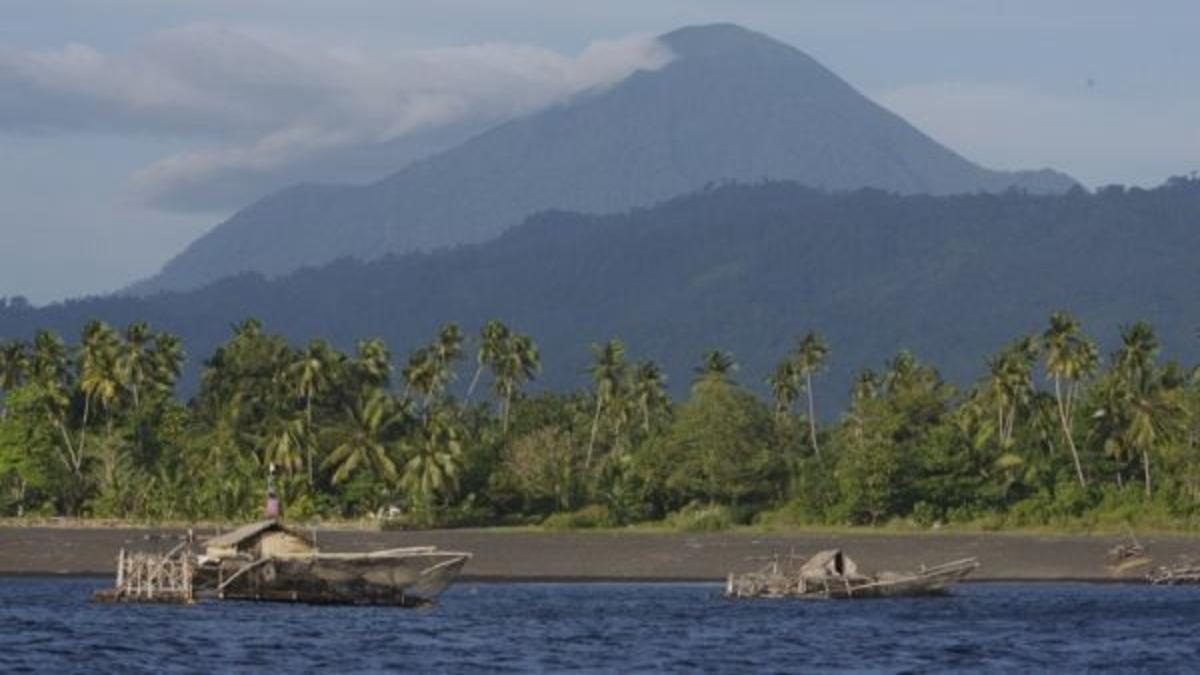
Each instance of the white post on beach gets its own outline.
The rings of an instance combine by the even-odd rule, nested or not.
[[[123,548],[119,549],[116,589],[118,596],[123,592],[124,588],[125,566],[125,552]]]

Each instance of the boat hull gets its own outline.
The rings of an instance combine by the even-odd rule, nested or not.
[[[929,596],[943,594],[949,586],[963,579],[980,565],[975,559],[966,559],[910,573],[882,573],[874,576],[842,575],[807,576],[781,572],[775,567],[768,571],[728,577],[725,595],[734,598],[858,599]]]
[[[314,603],[367,604],[410,606],[429,604],[458,576],[471,555],[462,553],[429,551],[393,554],[319,554],[308,556],[273,557],[251,562],[231,560],[222,560],[214,589],[214,594],[223,599],[268,600]]]

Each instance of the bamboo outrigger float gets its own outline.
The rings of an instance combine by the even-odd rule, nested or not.
[[[815,599],[848,599],[936,595],[944,592],[947,587],[961,580],[977,568],[980,564],[976,558],[967,558],[928,568],[923,566],[915,571],[903,573],[885,572],[869,575],[859,573],[855,562],[839,550],[833,549],[820,552],[798,565],[794,559],[785,567],[776,559],[758,571],[737,575],[731,573],[727,579],[725,595],[732,598],[792,598]]]

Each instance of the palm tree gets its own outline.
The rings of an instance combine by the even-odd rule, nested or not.
[[[1080,485],[1086,487],[1086,481],[1072,431],[1073,412],[1081,380],[1091,375],[1095,370],[1098,360],[1098,352],[1095,344],[1082,335],[1079,321],[1065,312],[1056,312],[1050,316],[1050,325],[1043,335],[1047,373],[1054,380],[1056,400],[1061,428],[1072,456]]]
[[[509,428],[512,402],[519,388],[524,382],[533,380],[541,369],[540,354],[536,345],[529,336],[521,334],[513,334],[507,341],[496,364],[494,388],[502,403],[502,431],[506,434]]]
[[[997,430],[1001,447],[1007,449],[1012,442],[1018,410],[1027,407],[1034,393],[1032,373],[1038,358],[1038,344],[1036,338],[1028,336],[1017,340],[988,361],[989,373],[986,390],[995,405]]]
[[[626,364],[625,360],[626,350],[625,345],[619,339],[611,339],[602,345],[592,344],[594,359],[589,369],[595,388],[595,406],[591,430],[584,468],[590,468],[602,412],[605,405],[610,403],[619,396],[626,380]]]
[[[261,463],[265,465],[276,464],[290,476],[304,468],[306,453],[311,463],[311,445],[308,441],[304,419],[297,415],[270,414],[264,422],[262,431],[254,438],[262,453]]]
[[[824,369],[829,351],[828,343],[820,336],[814,332],[810,332],[805,335],[797,346],[793,357],[796,374],[804,378],[804,388],[807,393],[810,440],[815,454],[819,459],[820,453],[817,436],[812,379],[813,374],[819,372]]]
[[[502,322],[495,320],[489,320],[481,330],[479,347],[476,355],[477,367],[464,399],[464,408],[478,384],[481,375],[485,367],[491,368],[495,372],[497,364],[510,338],[511,330]]]
[[[30,360],[27,345],[20,341],[14,340],[0,343],[0,392],[6,395],[21,386],[24,382],[30,370]],[[3,399],[0,397],[0,420],[7,415],[7,408],[3,406]]]
[[[771,390],[777,416],[784,418],[790,413],[799,395],[799,390],[797,385],[798,379],[794,362],[789,356],[780,361],[772,373],[767,377],[766,381]]]
[[[666,377],[661,367],[655,361],[645,361],[636,366],[633,377],[633,395],[642,414],[644,432],[649,434],[651,429],[650,425],[652,414],[655,410],[665,408],[670,401],[666,391]]]
[[[57,433],[58,441],[52,445],[59,460],[68,472],[73,482],[64,492],[66,512],[74,515],[81,504],[82,494],[80,489],[84,475],[86,456],[82,449],[73,440],[69,420],[72,410],[72,397],[75,385],[68,367],[67,348],[60,336],[44,329],[35,335],[32,352],[30,384],[35,387],[36,407],[47,427]]]
[[[1150,451],[1162,441],[1180,429],[1186,413],[1181,387],[1168,385],[1155,365],[1160,343],[1149,323],[1139,321],[1121,329],[1122,345],[1113,358],[1115,373],[1121,394],[1126,424],[1121,437],[1125,444],[1141,453],[1146,496],[1151,497],[1152,489]]]
[[[396,466],[391,456],[393,451],[393,434],[405,419],[404,412],[383,389],[377,387],[366,390],[355,404],[347,410],[349,428],[322,465],[323,469],[335,469],[331,481],[336,484],[346,479],[361,466],[369,466],[388,480],[393,480],[397,477]]]
[[[154,336],[154,347],[151,357],[151,380],[157,393],[161,395],[170,395],[182,374],[184,364],[186,357],[182,342],[178,336],[169,333],[161,332]]]
[[[852,388],[851,395],[853,404],[874,399],[877,397],[880,384],[878,376],[871,368],[865,368],[859,372],[855,378]]]
[[[362,383],[370,387],[386,387],[392,371],[391,355],[384,341],[380,337],[361,341],[356,344],[357,355],[354,364]]]
[[[703,353],[701,365],[694,369],[700,379],[713,378],[724,380],[729,378],[737,369],[737,363],[729,352],[714,349]]]
[[[457,488],[462,462],[462,445],[455,419],[444,411],[439,411],[429,417],[417,432],[416,437],[404,445],[407,458],[403,467],[401,486],[410,493],[426,515],[430,512],[434,503],[439,496],[449,496]]]
[[[43,330],[37,332],[34,339],[30,361],[29,370],[31,377],[43,384],[54,382],[61,383],[67,375],[67,348],[61,337],[49,331]]]
[[[440,395],[450,383],[454,381],[456,375],[455,366],[463,357],[463,346],[464,338],[461,330],[457,324],[449,323],[442,326],[434,343],[430,347],[436,369],[434,383],[434,396]]]
[[[83,329],[79,351],[80,387],[84,400],[78,449],[82,453],[85,445],[87,429],[93,402],[97,404],[106,414],[110,411],[114,402],[118,400],[123,385],[118,366],[120,339],[116,331],[103,322],[91,321]]]
[[[152,337],[148,324],[144,321],[135,321],[126,328],[124,342],[118,360],[118,368],[124,385],[131,393],[135,412],[140,412],[140,393],[143,385],[149,378],[153,368],[152,358],[148,347]]]
[[[304,418],[306,435],[311,435],[313,430],[312,410],[314,400],[326,390],[330,382],[330,371],[333,361],[329,344],[322,340],[312,340],[308,346],[288,368],[287,375],[294,393],[304,400]],[[306,441],[308,478],[311,486],[314,482],[313,443]]]
[[[914,354],[907,349],[901,349],[888,364],[888,368],[882,379],[882,386],[887,394],[895,394],[915,386],[919,381],[921,374],[921,365]]]
[[[407,363],[401,370],[401,376],[406,383],[401,398],[407,400],[411,392],[415,392],[428,400],[435,390],[437,377],[436,372],[437,367],[434,355],[428,347],[422,347],[410,353]]]

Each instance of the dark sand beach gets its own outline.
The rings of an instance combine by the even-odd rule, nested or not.
[[[477,580],[571,581],[586,580],[721,580],[730,571],[750,570],[777,554],[806,555],[823,548],[841,548],[868,570],[899,570],[971,556],[983,562],[973,580],[1114,580],[1106,564],[1106,550],[1124,539],[1119,535],[1044,535],[984,533],[798,533],[792,534],[720,533],[705,534],[625,532],[556,532],[481,530],[377,531],[362,529],[318,529],[317,541],[323,550],[356,551],[422,544],[471,552],[475,556],[465,571],[466,577]],[[111,575],[119,548],[150,549],[171,544],[153,538],[159,535],[179,536],[181,529],[58,527],[0,527],[0,574]],[[1141,537],[1155,565],[1172,563],[1181,556],[1200,553],[1200,538],[1175,535]],[[1130,578],[1140,578],[1146,567],[1130,572]],[[208,536],[213,530],[199,530],[196,536]]]

